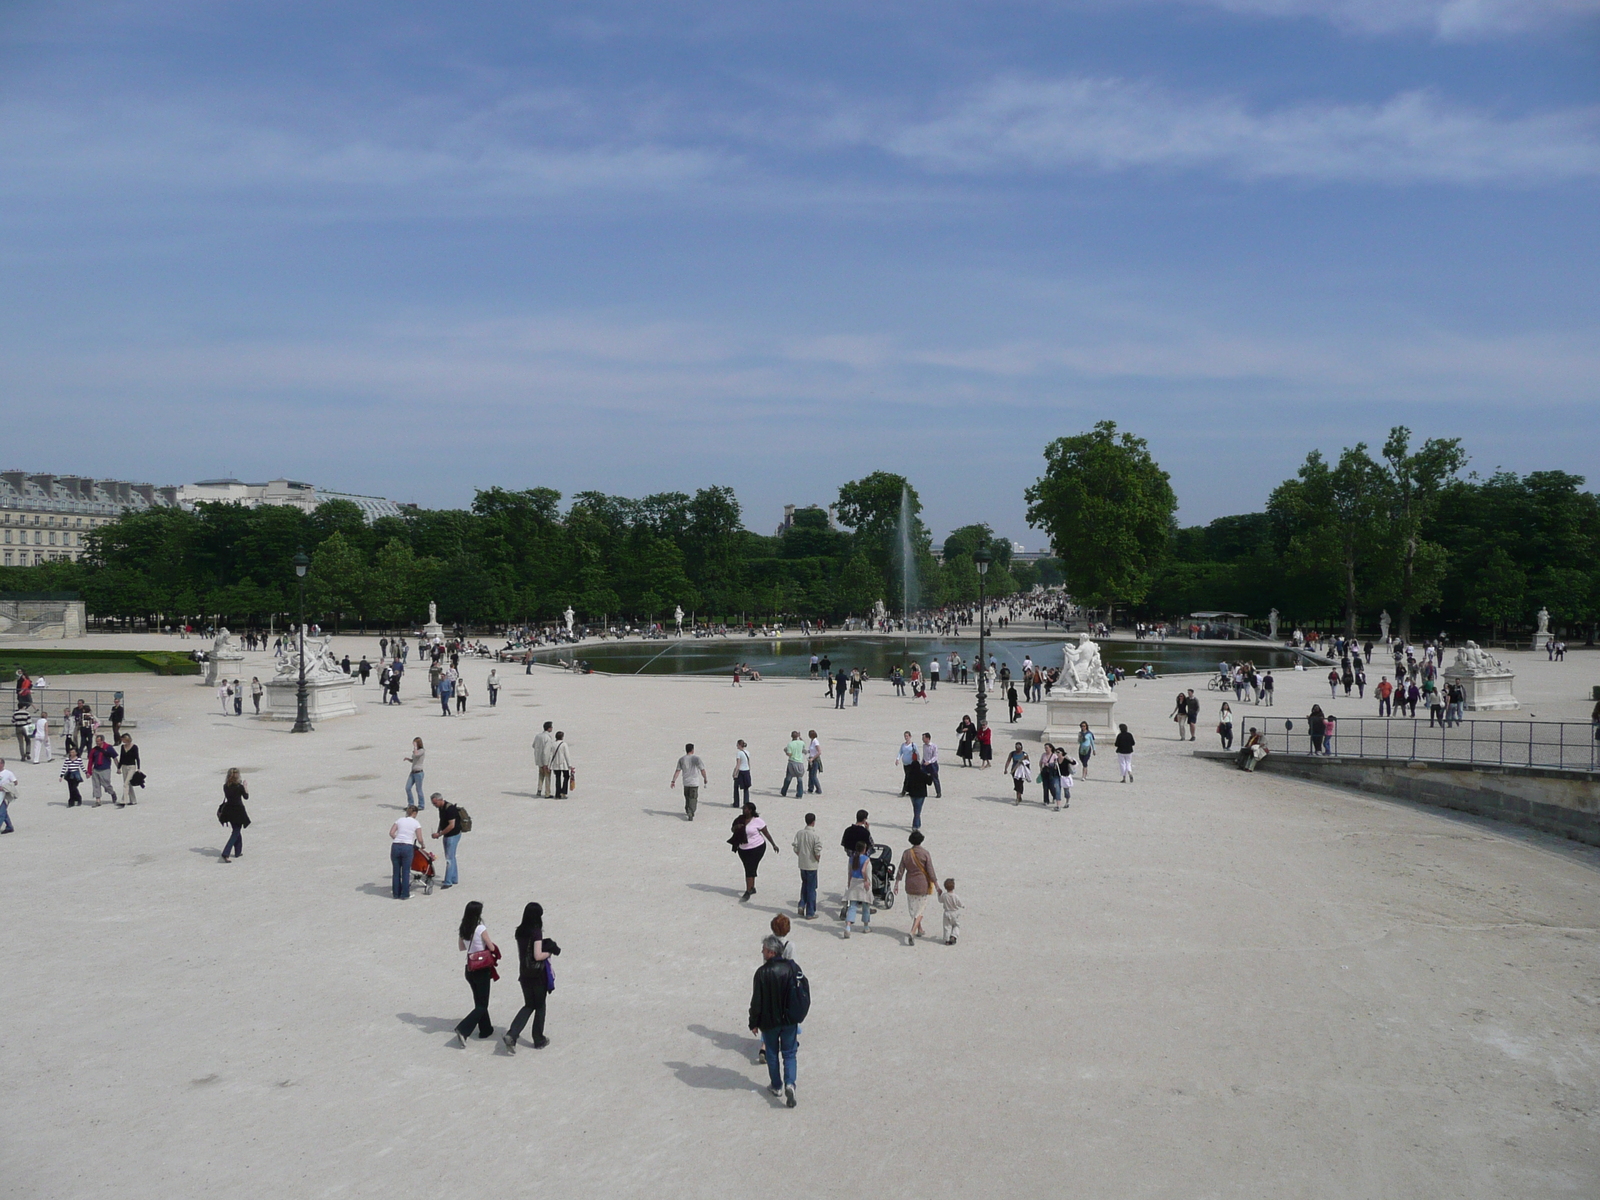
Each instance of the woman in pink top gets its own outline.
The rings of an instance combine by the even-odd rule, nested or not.
[[[746,889],[740,901],[747,901],[756,891],[755,883],[759,864],[769,844],[777,848],[764,820],[760,818],[754,805],[747,802],[743,807],[741,814],[735,818],[729,843],[739,855],[744,865],[746,881]]]

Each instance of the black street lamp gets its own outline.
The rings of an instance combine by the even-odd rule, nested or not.
[[[301,548],[292,561],[299,584],[299,675],[297,695],[297,719],[290,733],[302,733],[314,731],[308,715],[308,702],[304,653],[305,627],[304,610],[305,578],[310,561]]]
[[[972,555],[980,578],[980,601],[978,618],[980,629],[980,644],[978,662],[978,690],[976,702],[976,717],[980,730],[986,722],[987,714],[986,694],[987,672],[985,652],[986,614],[986,574],[992,558],[991,552],[985,547],[981,547]]]

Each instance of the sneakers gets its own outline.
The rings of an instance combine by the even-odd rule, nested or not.
[[[740,898],[741,902],[747,902],[754,893],[752,888],[743,893]]]
[[[785,1086],[784,1091],[786,1106],[791,1109],[795,1108],[797,1104],[794,1087],[790,1084]]]
[[[758,1049],[757,1064],[765,1063],[767,1058],[765,1045],[764,1044]]]
[[[844,938],[849,939],[852,935],[852,926],[847,923],[843,933]]]
[[[780,1097],[784,1095],[784,1088],[777,1086],[770,1086],[768,1090],[775,1097]]]

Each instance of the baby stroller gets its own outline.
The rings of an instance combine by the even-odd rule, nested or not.
[[[891,846],[878,844],[870,852],[872,911],[892,909],[894,901],[894,873],[893,852]],[[839,920],[847,920],[848,903],[841,907]]]
[[[436,856],[419,846],[414,846],[411,868],[413,886],[420,881],[423,885],[423,894],[431,894],[436,874],[433,864]]]

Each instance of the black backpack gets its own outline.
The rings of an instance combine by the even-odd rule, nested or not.
[[[785,1004],[787,1023],[797,1025],[803,1023],[809,1012],[811,998],[808,980],[798,963],[791,960],[791,968],[785,998]]]

